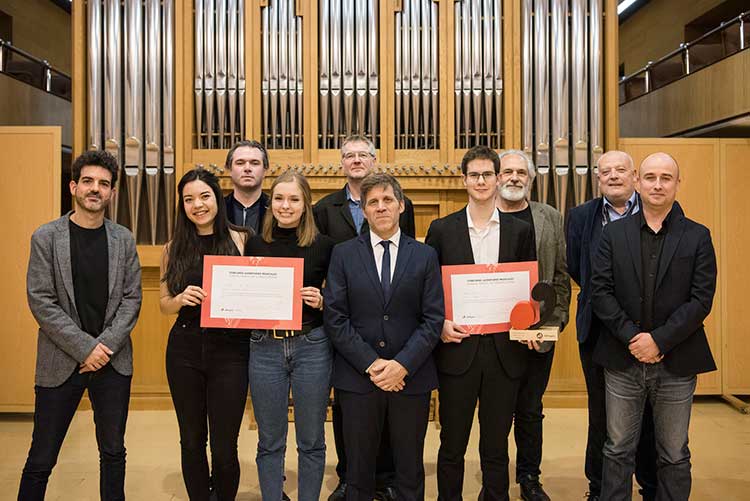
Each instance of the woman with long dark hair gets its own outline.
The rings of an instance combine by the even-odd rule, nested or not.
[[[208,501],[212,493],[220,501],[234,500],[238,489],[240,470],[237,451],[237,440],[247,397],[248,381],[247,368],[249,353],[249,340],[246,332],[227,329],[205,329],[200,327],[200,306],[207,293],[202,289],[203,261],[204,255],[240,255],[247,239],[246,231],[228,224],[218,177],[202,168],[186,172],[178,184],[178,209],[172,238],[165,247],[161,265],[160,308],[163,314],[178,314],[169,335],[166,357],[167,378],[179,425],[183,477],[190,501]],[[206,446],[210,435],[212,472],[209,472]]]
[[[303,287],[299,292],[303,301],[303,319],[301,331],[255,330],[251,333],[249,373],[251,394],[259,435],[256,461],[263,500],[276,501],[281,500],[284,475],[284,460],[288,425],[287,410],[290,388],[294,404],[294,416],[298,458],[298,501],[318,501],[325,467],[325,440],[324,425],[329,394],[332,365],[332,347],[323,329],[321,288],[327,272],[333,241],[317,231],[313,217],[311,190],[304,176],[290,170],[277,178],[272,186],[270,208],[265,214],[262,233],[249,239],[244,255],[253,256],[293,257],[304,259]]]

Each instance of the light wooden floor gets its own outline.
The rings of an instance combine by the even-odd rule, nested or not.
[[[691,428],[691,449],[693,457],[693,500],[750,500],[750,416],[742,415],[724,403],[711,399],[703,399],[694,406]],[[128,457],[126,488],[128,499],[138,501],[187,500],[179,467],[178,431],[173,411],[131,411],[128,423],[127,439]],[[583,472],[586,425],[585,409],[548,409],[544,437],[543,484],[553,500],[580,500],[587,488]],[[49,484],[47,499],[65,501],[98,500],[98,466],[91,411],[81,411],[75,417]],[[0,416],[0,500],[15,499],[22,466],[29,446],[32,424],[29,415]],[[238,501],[260,500],[254,460],[257,434],[247,429],[245,421],[240,438],[240,452],[242,476]],[[476,499],[480,485],[480,473],[477,450],[479,430],[474,426],[466,464],[465,499]],[[425,451],[427,499],[436,499],[435,464],[439,442],[439,432],[430,423]],[[287,453],[287,478],[286,491],[296,499],[296,466],[293,425],[291,425]],[[329,447],[322,499],[337,485],[334,470],[335,459],[330,423],[326,423],[326,430]],[[518,497],[518,489],[514,484],[510,495]],[[511,458],[516,453],[512,444]]]

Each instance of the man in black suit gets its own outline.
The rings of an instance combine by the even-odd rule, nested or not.
[[[528,353],[527,345],[508,340],[508,332],[471,336],[460,326],[446,319],[443,326],[440,343],[435,352],[440,384],[440,446],[437,463],[438,496],[440,500],[451,501],[462,499],[465,453],[474,417],[475,408],[479,399],[480,444],[479,449],[482,472],[482,492],[480,500],[509,500],[508,439],[521,377],[526,370]],[[497,154],[487,146],[478,146],[469,150],[463,158],[461,167],[470,202],[465,208],[431,223],[425,242],[436,250],[441,265],[482,264],[535,260],[534,235],[530,225],[511,215],[500,213],[495,205],[495,199],[500,162]]]
[[[269,204],[269,197],[262,192],[262,184],[269,165],[268,153],[264,146],[256,141],[243,140],[235,143],[228,152],[225,163],[225,169],[229,171],[234,190],[225,197],[228,221],[236,225],[251,228],[257,234],[261,230],[266,210]]]
[[[371,174],[362,181],[361,190],[364,213],[370,229],[359,237],[335,246],[331,259],[325,291],[324,325],[336,350],[332,378],[343,412],[344,438],[347,445],[347,477],[346,499],[350,501],[373,501],[376,484],[376,460],[384,424],[388,421],[395,468],[395,496],[399,501],[424,500],[424,476],[423,451],[429,411],[430,393],[439,384],[432,352],[439,340],[444,318],[444,304],[438,259],[433,249],[402,233],[399,227],[399,217],[404,208],[404,196],[396,179],[386,174]]]
[[[639,169],[638,188],[643,203],[640,215],[615,222],[604,227],[599,248],[594,258],[591,282],[594,312],[606,327],[595,348],[594,358],[605,370],[608,439],[604,449],[602,500],[615,501],[631,499],[633,467],[645,400],[651,401],[657,447],[657,499],[688,500],[691,487],[691,469],[688,435],[690,413],[698,374],[716,369],[702,323],[710,312],[716,286],[716,260],[709,230],[686,217],[675,199],[680,180],[677,162],[666,153],[654,153],[643,161]]]
[[[347,181],[343,188],[326,196],[316,203],[314,210],[314,214],[318,230],[338,243],[348,240],[366,232],[367,228],[367,222],[363,215],[363,210],[360,199],[362,182],[365,177],[372,172],[376,157],[374,144],[366,136],[358,135],[353,135],[346,138],[341,147],[341,166]],[[415,228],[413,204],[408,198],[404,196],[404,210],[400,217],[399,225],[402,232],[410,237],[415,238]]]
[[[597,163],[599,190],[603,195],[572,209],[568,214],[567,235],[567,262],[569,275],[580,287],[577,302],[576,324],[579,353],[588,394],[588,434],[585,458],[585,474],[589,481],[589,500],[598,500],[601,492],[602,478],[603,450],[607,436],[604,368],[594,362],[593,355],[603,325],[593,312],[591,280],[592,260],[598,249],[603,228],[611,222],[640,213],[640,199],[635,189],[637,175],[631,156],[624,152],[612,150],[601,156]],[[646,401],[634,475],[641,486],[641,493],[645,501],[654,501],[656,493],[656,456],[651,405]]]
[[[314,214],[318,230],[333,239],[337,244],[367,233],[368,227],[360,201],[362,180],[372,171],[376,158],[374,145],[367,136],[354,135],[346,138],[341,146],[341,166],[348,182],[341,190],[331,193],[319,201],[314,208]],[[339,484],[329,498],[329,501],[336,501],[344,499],[346,487],[346,471],[347,457],[344,442],[341,409],[335,393],[332,405],[332,424],[338,461],[336,471],[339,478]],[[376,500],[389,501],[393,499],[393,491],[392,486],[395,473],[389,442],[387,424],[386,422],[377,467],[378,475]],[[404,196],[404,210],[401,214],[399,224],[401,232],[413,238],[415,237],[414,209],[411,201]]]

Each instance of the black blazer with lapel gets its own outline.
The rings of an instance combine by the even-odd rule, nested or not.
[[[425,242],[436,250],[441,265],[475,264],[469,234],[466,207],[458,211],[443,218],[433,221],[428,231]],[[536,261],[535,243],[533,231],[530,225],[511,215],[500,213],[500,239],[499,262]],[[476,354],[479,344],[478,336],[472,336],[459,343],[439,343],[435,353],[436,363],[439,371],[451,375],[460,375],[468,370]],[[513,378],[520,377],[525,369],[529,349],[523,344],[509,340],[507,334],[502,333],[494,336],[496,350],[501,363],[509,376]]]
[[[264,193],[261,193],[260,198],[260,202],[258,216],[258,228],[252,228],[256,233],[260,233],[262,231],[263,221],[266,211],[270,203],[270,197]],[[241,226],[241,223],[235,222],[234,219],[234,199],[233,192],[230,192],[224,199],[226,204],[227,218],[230,223]]]
[[[679,204],[675,203],[671,213],[659,263],[656,281],[652,336],[664,357],[663,362],[672,374],[687,376],[717,369],[704,330],[703,322],[711,310],[716,284],[716,260],[709,229],[685,217]],[[594,360],[604,367],[616,370],[624,370],[635,360],[628,350],[629,340],[640,332],[641,306],[641,216],[633,216],[607,225],[603,230],[600,246],[594,258],[591,282],[594,312],[606,329],[599,338],[594,354]]]
[[[335,348],[332,382],[335,388],[356,393],[369,393],[377,388],[370,380],[365,371],[377,358],[394,359],[407,369],[408,373],[403,394],[419,394],[428,392],[438,387],[437,373],[432,353],[439,340],[444,318],[444,306],[442,284],[438,260],[433,249],[402,233],[388,299],[384,296],[368,232],[334,247],[326,281],[324,317],[325,329]]]
[[[346,193],[346,187],[341,189],[326,196],[317,202],[314,207],[314,215],[317,227],[319,231],[333,239],[337,244],[358,236],[348,204]],[[413,204],[406,196],[404,201],[405,211],[401,214],[399,225],[402,233],[415,239],[415,221]],[[365,234],[369,231],[368,221],[364,220],[361,233]]]

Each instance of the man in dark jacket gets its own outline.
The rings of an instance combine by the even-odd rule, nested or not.
[[[657,484],[656,499],[688,500],[691,488],[691,467],[687,433],[698,373],[717,370],[702,323],[710,312],[715,291],[717,270],[716,259],[709,229],[687,218],[675,200],[680,180],[677,162],[666,153],[653,153],[640,164],[638,184],[643,207],[639,214],[604,227],[599,248],[594,258],[591,282],[594,312],[605,328],[596,346],[594,360],[605,368],[608,437],[605,449],[601,498],[613,501],[630,500],[632,491],[632,476],[644,404],[648,399],[652,404],[657,453]]]
[[[250,228],[256,233],[260,233],[266,210],[269,204],[269,197],[262,192],[262,184],[269,165],[268,152],[260,142],[243,140],[234,144],[227,154],[225,165],[225,169],[229,171],[233,186],[233,191],[225,197],[228,219],[233,224]]]

